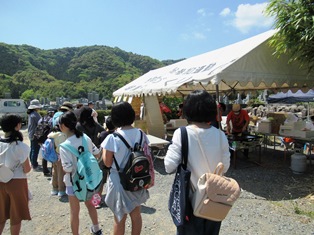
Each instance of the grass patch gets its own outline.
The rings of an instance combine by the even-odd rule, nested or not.
[[[303,210],[297,206],[294,206],[294,212],[299,215],[304,215],[309,217],[313,219],[314,219],[314,211],[307,211]]]
[[[272,204],[278,207],[279,207],[283,208],[283,204],[281,202],[277,201],[271,201]]]

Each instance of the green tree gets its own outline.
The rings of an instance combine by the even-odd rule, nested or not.
[[[23,92],[20,98],[24,100],[25,102],[29,101],[35,97],[35,92],[32,90],[27,90]]]
[[[308,66],[309,70],[313,69],[314,63],[314,5],[313,0],[271,0],[266,10],[266,14],[275,18],[275,28],[278,30],[269,43],[275,48],[275,53],[279,56],[285,53],[291,53],[292,56],[290,61],[299,60],[303,66]]]

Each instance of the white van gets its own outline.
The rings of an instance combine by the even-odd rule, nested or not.
[[[27,106],[23,99],[0,99],[0,119],[6,114],[16,114],[21,116],[23,124],[27,124],[28,119],[27,110]]]

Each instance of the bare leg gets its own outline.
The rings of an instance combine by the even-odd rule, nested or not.
[[[98,225],[98,216],[96,208],[92,205],[91,201],[89,200],[90,201],[86,201],[85,204],[88,210],[89,214],[90,217],[93,225]]]
[[[132,226],[132,235],[140,235],[142,227],[142,223],[141,210],[141,206],[139,206],[135,208],[130,214]]]
[[[70,218],[72,234],[75,235],[79,235],[79,218],[80,204],[78,199],[74,196],[68,196],[70,205]]]
[[[114,235],[124,235],[125,231],[125,224],[127,216],[127,214],[125,214],[120,222],[118,220],[115,215],[114,218]]]
[[[19,224],[11,225],[10,229],[11,233],[11,235],[19,235],[20,233],[21,225],[21,221]]]

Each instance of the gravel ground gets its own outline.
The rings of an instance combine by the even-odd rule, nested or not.
[[[314,235],[314,199],[313,195],[314,189],[314,165],[309,166],[306,173],[299,175],[293,174],[289,168],[290,160],[284,162],[282,148],[275,151],[271,147],[262,152],[262,162],[260,166],[239,157],[237,163],[237,169],[230,168],[226,175],[237,179],[243,191],[240,197],[222,224],[221,235],[254,234],[276,234]],[[36,172],[29,172],[29,187],[33,195],[33,200],[30,201],[31,221],[23,221],[21,234],[31,235],[58,234],[71,234],[69,223],[69,205],[66,197],[60,198],[50,195],[51,188],[50,178],[44,177],[42,173]],[[155,162],[156,176],[156,184],[150,191],[150,199],[142,208],[143,225],[142,234],[175,234],[175,229],[167,209],[167,202],[170,189],[173,179],[173,175],[166,175],[162,159],[156,158]],[[110,210],[106,207],[98,210],[100,224],[105,234],[112,234],[113,222],[113,216]],[[85,206],[81,203],[80,224],[81,234],[89,234],[90,220]],[[130,234],[130,221],[128,218],[126,228],[126,234]],[[252,152],[249,159],[253,160],[257,157],[256,153]],[[8,222],[3,234],[9,234],[9,227]],[[22,133],[26,135],[25,127]],[[25,142],[30,143],[26,137]]]

